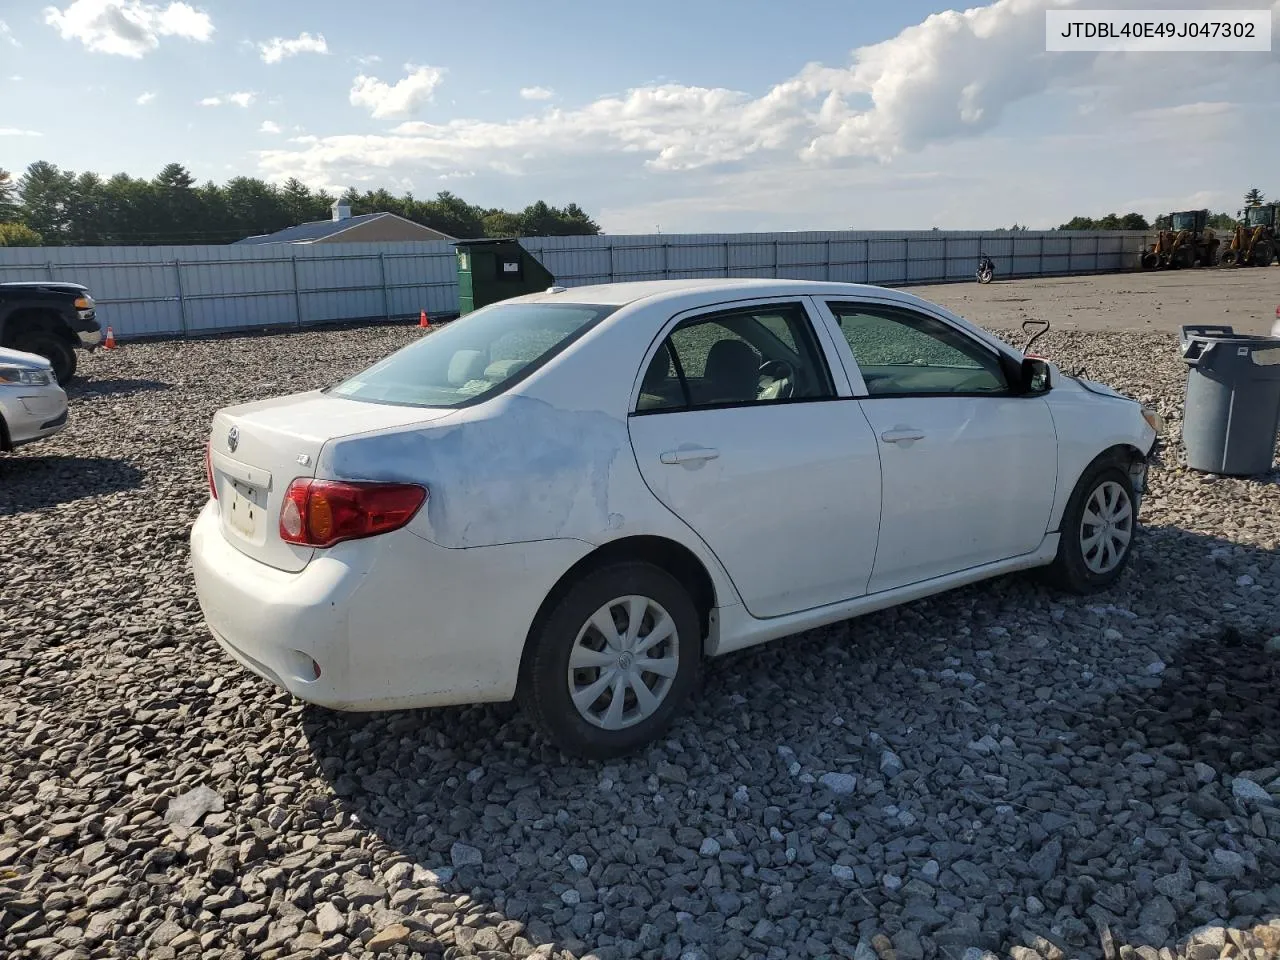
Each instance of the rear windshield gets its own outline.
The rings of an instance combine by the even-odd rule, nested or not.
[[[333,394],[357,400],[402,405],[434,407],[457,407],[487,399],[497,394],[547,360],[592,325],[618,308],[614,306],[579,304],[497,303],[451,322],[330,389]]]

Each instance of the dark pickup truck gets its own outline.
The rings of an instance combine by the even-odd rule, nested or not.
[[[85,286],[71,282],[31,281],[0,283],[0,346],[40,355],[49,360],[59,383],[66,384],[74,377],[77,364],[76,346],[94,350],[102,340],[101,328],[96,317],[94,300]]]

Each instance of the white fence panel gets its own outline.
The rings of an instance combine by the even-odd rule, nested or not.
[[[121,337],[198,335],[237,329],[300,326],[329,322],[416,318],[422,309],[434,317],[455,315],[458,308],[455,249],[449,242],[362,244],[42,248],[0,248],[0,281],[55,279],[84,283],[97,297],[101,319]],[[632,280],[713,277],[775,277],[893,285],[969,279],[982,252],[995,259],[998,277],[1080,274],[1137,268],[1138,251],[1153,238],[1137,232],[813,231],[763,234],[709,234],[523,238],[522,243],[565,286]]]

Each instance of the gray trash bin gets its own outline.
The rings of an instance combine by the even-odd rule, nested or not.
[[[1272,469],[1280,420],[1280,338],[1237,334],[1228,326],[1182,326],[1181,331],[1182,356],[1188,367],[1182,435],[1188,467],[1199,471],[1234,476],[1249,476],[1267,473]]]

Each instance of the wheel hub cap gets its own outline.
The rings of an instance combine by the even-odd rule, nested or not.
[[[1133,535],[1134,513],[1132,501],[1124,486],[1114,481],[1106,481],[1094,489],[1086,501],[1079,532],[1081,553],[1087,568],[1095,574],[1106,574],[1118,567],[1128,553]]]
[[[670,692],[679,667],[679,640],[674,621],[661,605],[648,597],[628,596],[613,600],[598,609],[579,632],[570,654],[567,677],[570,696],[580,715],[589,723],[608,730],[624,729],[641,722],[654,714]]]

